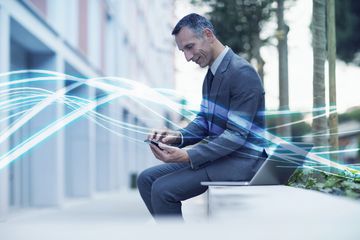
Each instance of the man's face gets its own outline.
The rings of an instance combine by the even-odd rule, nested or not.
[[[213,39],[212,34],[210,30],[204,30],[204,31],[201,37],[197,36],[194,31],[187,27],[183,27],[175,37],[175,40],[179,50],[183,52],[187,61],[192,61],[196,63],[203,68],[210,65],[213,61],[212,46]]]

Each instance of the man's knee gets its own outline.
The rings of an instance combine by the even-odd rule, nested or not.
[[[163,179],[159,179],[153,182],[151,192],[152,198],[162,199],[165,200],[176,201],[174,194],[172,193],[174,189],[174,187],[168,182]]]
[[[143,171],[138,175],[137,180],[137,185],[139,189],[141,189],[145,187],[150,187],[151,185],[151,177],[149,172],[147,169]]]

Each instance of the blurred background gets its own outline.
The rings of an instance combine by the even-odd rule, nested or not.
[[[186,61],[175,45],[171,32],[173,27],[182,16],[194,12],[207,15],[213,22],[219,38],[237,53],[247,59],[258,71],[263,80],[266,93],[267,123],[269,131],[288,140],[317,142],[319,151],[324,151],[337,161],[355,166],[359,164],[360,120],[360,96],[357,92],[360,87],[359,48],[360,4],[356,0],[336,1],[336,75],[332,74],[327,59],[328,40],[313,39],[313,32],[319,32],[319,27],[314,20],[312,1],[292,0],[281,1],[269,0],[240,1],[230,0],[187,1],[157,0],[0,0],[0,73],[26,69],[38,69],[54,71],[84,78],[103,76],[114,76],[127,78],[157,89],[167,89],[171,98],[182,105],[184,115],[198,111],[202,83],[206,70]],[[98,193],[119,191],[136,188],[136,176],[142,170],[157,163],[142,140],[146,137],[146,133],[125,128],[113,130],[123,135],[116,135],[87,118],[81,118],[57,133],[0,171],[0,215],[3,220],[9,215],[36,207],[60,207],[72,199],[90,199]],[[101,114],[131,125],[136,129],[183,126],[187,122],[184,117],[160,105],[148,105],[164,117],[148,114],[144,107],[128,99],[118,99],[95,110]],[[0,149],[3,154],[70,110],[61,104],[56,104],[34,118],[25,126],[9,137]],[[104,95],[103,91],[81,86],[68,94],[96,100]],[[69,84],[64,82],[55,84],[43,83],[34,86],[54,90]],[[15,123],[10,119],[0,122],[1,131]],[[328,119],[336,112],[336,125],[328,125]],[[313,118],[320,119],[320,128],[314,128]],[[2,77],[0,82],[13,81],[17,79]],[[336,136],[335,149],[331,143],[330,136]],[[330,84],[330,78],[336,78],[336,86]],[[326,26],[320,25],[320,31],[324,35]],[[2,111],[2,119],[11,113]],[[325,19],[324,9],[319,15]],[[330,96],[338,96],[335,103]],[[319,63],[313,59],[324,59]]]
[[[39,69],[59,72],[77,77],[88,78],[100,76],[119,76],[137,81],[155,88],[176,89],[175,76],[174,45],[171,33],[174,20],[174,2],[166,0],[156,1],[54,0],[0,0],[0,7],[0,72],[28,69]],[[139,171],[157,163],[144,142],[147,134],[126,129],[110,129],[127,137],[122,137],[83,117],[60,131],[1,170],[0,192],[1,213],[3,217],[9,212],[17,212],[30,207],[52,207],[61,206],[67,199],[80,198],[90,198],[97,192],[136,188],[136,176]],[[163,119],[145,114],[143,108],[129,99],[122,98],[95,110],[112,118],[139,128],[167,127],[168,123]],[[62,104],[55,104],[48,107],[7,139],[2,145],[2,155],[22,142],[44,127],[72,110]],[[103,91],[83,86],[73,90],[67,94],[88,99],[97,99],[104,95]],[[56,83],[33,83],[25,85],[49,90],[53,90],[72,84],[72,81]],[[163,107],[151,106],[167,119],[171,119],[172,113]],[[14,124],[15,120],[1,121],[1,131]],[[11,78],[1,78],[2,82],[20,79],[16,76]],[[21,78],[34,77],[34,74],[22,74]]]

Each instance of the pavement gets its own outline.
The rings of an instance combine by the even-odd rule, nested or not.
[[[47,239],[100,239],[105,237],[108,239],[139,239],[139,236],[150,239],[154,238],[159,239],[155,230],[159,224],[155,223],[142,201],[137,191],[133,190],[128,190],[117,192],[96,194],[95,197],[83,199],[68,199],[61,208],[27,208],[10,212],[6,221],[0,222],[0,240],[13,240],[34,239],[38,240]],[[198,223],[206,219],[204,203],[204,196],[199,196],[183,203],[183,214],[187,224]],[[181,226],[185,224],[169,220],[163,225]]]
[[[207,215],[206,194],[183,202],[183,213],[185,222],[181,222],[170,219],[155,223],[147,211],[137,191],[124,191],[98,194],[90,199],[68,199],[61,208],[33,208],[10,212],[7,220],[0,223],[0,240],[67,240],[130,239],[182,240],[189,239],[223,240],[228,239],[260,239],[275,240],[287,239],[298,240],[314,239],[319,240],[360,239],[360,228],[358,227],[360,218],[360,202],[331,196],[320,193],[279,186],[274,187],[218,188],[212,190],[212,206],[210,218]]]

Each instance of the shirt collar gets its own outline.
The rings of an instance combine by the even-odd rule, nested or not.
[[[229,49],[228,45],[227,47],[226,45],[224,49],[215,60],[211,66],[210,65],[210,69],[213,75],[215,75],[216,72],[222,61]]]

